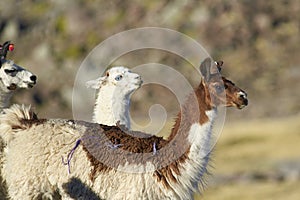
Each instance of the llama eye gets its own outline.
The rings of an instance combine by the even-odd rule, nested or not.
[[[224,88],[224,87],[220,85],[216,85],[215,88],[217,93],[219,93],[223,92]]]
[[[114,78],[116,79],[114,80],[119,81],[124,77],[122,75],[119,75]]]
[[[15,69],[6,69],[4,70],[6,74],[12,74],[17,72],[17,70]]]

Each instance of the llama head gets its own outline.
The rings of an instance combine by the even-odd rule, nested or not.
[[[203,79],[201,83],[207,91],[206,95],[206,99],[209,104],[213,107],[223,105],[229,107],[236,107],[240,109],[248,105],[248,101],[246,92],[245,92],[234,84],[233,82],[224,77],[220,75],[221,68],[223,64],[223,61],[213,62],[210,58],[206,58],[201,64],[200,69]]]
[[[12,44],[8,41],[1,45],[0,46],[0,60],[1,58],[0,65],[0,86],[3,92],[4,91],[11,91],[15,90],[19,88],[29,88],[33,87],[36,83],[37,77],[29,71],[17,65],[12,61],[10,60],[6,60],[6,55],[8,51],[12,51],[14,48],[13,44]]]
[[[32,88],[36,83],[37,77],[29,71],[15,64],[13,61],[9,60],[2,60],[2,65],[0,69],[0,84],[2,85],[3,89],[11,91],[20,88]]]
[[[101,91],[101,87],[106,86],[107,86],[112,90],[114,90],[114,92],[119,92],[126,95],[130,95],[131,94],[137,89],[141,86],[142,82],[141,76],[138,74],[131,72],[129,69],[122,66],[116,66],[106,71],[105,76],[99,78],[95,80],[88,81],[85,86],[95,89],[100,89]]]

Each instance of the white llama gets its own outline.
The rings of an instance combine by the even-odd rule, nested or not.
[[[95,80],[89,81],[87,82],[87,86],[95,89],[99,89],[94,109],[93,122],[108,125],[116,125],[118,121],[120,124],[125,125],[130,130],[130,116],[129,112],[130,104],[130,100],[131,94],[141,86],[142,82],[140,75],[131,72],[129,69],[122,66],[118,66],[110,69],[106,72],[106,75]]]
[[[248,104],[247,94],[224,77],[220,78],[215,66],[208,57],[202,63],[200,68],[203,78],[193,94],[188,97],[180,112],[168,139],[152,136],[147,138],[133,137],[132,134],[137,135],[145,133],[124,132],[119,126],[109,126],[79,121],[38,119],[34,113],[28,108],[15,105],[5,110],[5,114],[0,116],[0,131],[7,144],[6,158],[3,169],[3,174],[8,184],[9,195],[13,199],[34,199],[44,197],[54,198],[58,192],[62,199],[178,199],[193,199],[193,194],[198,188],[198,184],[203,181],[203,177],[207,172],[207,166],[210,159],[208,147],[212,141],[211,133],[214,119],[217,113],[217,106],[233,106],[241,109]],[[119,169],[127,168],[153,169],[143,173],[130,173]],[[164,166],[157,167],[157,164],[169,159],[173,161]],[[62,164],[61,157],[68,154],[67,165]],[[105,161],[118,164],[116,167],[109,166]],[[134,159],[137,154],[145,156],[140,159]],[[184,149],[177,159],[173,156]],[[78,135],[82,135],[81,140],[78,140]],[[174,148],[164,148],[170,145]]]

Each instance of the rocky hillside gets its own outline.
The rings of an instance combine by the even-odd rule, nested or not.
[[[172,29],[183,33],[193,38],[204,46],[209,53],[215,58],[224,60],[226,67],[225,73],[247,90],[250,101],[249,107],[242,113],[233,115],[240,117],[272,117],[285,116],[300,113],[300,95],[299,91],[300,81],[300,2],[292,0],[262,1],[258,0],[221,0],[183,1],[179,0],[171,1],[167,0],[157,1],[147,0],[143,1],[135,0],[130,1],[78,0],[71,1],[63,0],[41,1],[20,0],[0,1],[0,41],[11,40],[15,43],[16,49],[9,57],[14,59],[16,63],[26,67],[38,75],[38,85],[31,91],[23,91],[15,97],[15,101],[35,105],[41,116],[54,117],[72,117],[72,92],[75,76],[82,61],[93,48],[101,42],[112,35],[133,28],[154,26]],[[133,67],[146,61],[158,62],[171,65],[183,63],[172,60],[172,56],[152,52],[144,52],[138,63],[133,55],[125,64]],[[142,101],[137,93],[134,99],[133,107],[136,112],[144,113],[143,106],[145,102],[151,104],[156,103],[151,92],[144,92]],[[164,98],[161,104],[169,105],[170,99]]]

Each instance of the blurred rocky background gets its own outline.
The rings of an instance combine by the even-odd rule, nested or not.
[[[201,197],[205,199],[233,199],[239,190],[236,199],[271,199],[272,192],[283,195],[285,199],[299,188],[299,154],[300,129],[299,125],[300,105],[300,1],[290,0],[263,1],[259,0],[156,0],[132,1],[116,0],[111,1],[97,0],[52,0],[48,1],[36,0],[5,0],[0,2],[0,42],[11,40],[15,45],[15,51],[10,53],[7,57],[38,75],[38,83],[33,89],[20,91],[14,98],[14,102],[32,104],[41,117],[53,117],[72,118],[72,93],[75,76],[80,65],[91,50],[104,40],[113,35],[129,29],[152,26],[172,29],[188,35],[203,45],[212,57],[225,62],[224,74],[233,80],[248,93],[250,104],[243,111],[228,110],[224,133],[220,139],[216,153],[216,178],[212,181],[210,190]],[[147,117],[149,105],[159,103],[171,110],[178,108],[165,93],[157,99],[156,89],[138,93],[133,96],[132,110],[133,116]],[[123,59],[125,65],[131,67],[148,62],[156,62],[180,67],[184,63],[167,54],[163,54],[152,51],[143,51]],[[249,191],[256,192],[258,188],[265,188],[266,192],[259,196],[251,196]],[[187,73],[185,67],[181,67],[182,73]],[[284,188],[278,192],[275,188]],[[219,193],[219,197],[213,195]]]
[[[250,0],[239,1],[235,0],[178,1],[110,1],[76,0],[72,1],[60,0],[45,1],[11,0],[0,2],[0,41],[11,40],[16,44],[16,50],[8,56],[16,62],[30,69],[38,75],[38,84],[34,91],[21,93],[24,98],[16,96],[15,100],[34,104],[42,115],[53,116],[71,117],[71,101],[72,87],[77,70],[83,60],[92,49],[102,41],[114,34],[133,28],[153,26],[168,28],[181,32],[193,38],[204,46],[213,58],[225,60],[225,72],[249,93],[250,104],[244,117],[280,117],[299,113],[300,107],[300,94],[298,90],[300,83],[299,57],[300,43],[299,29],[300,23],[300,10],[299,1],[287,0],[268,1]]]

